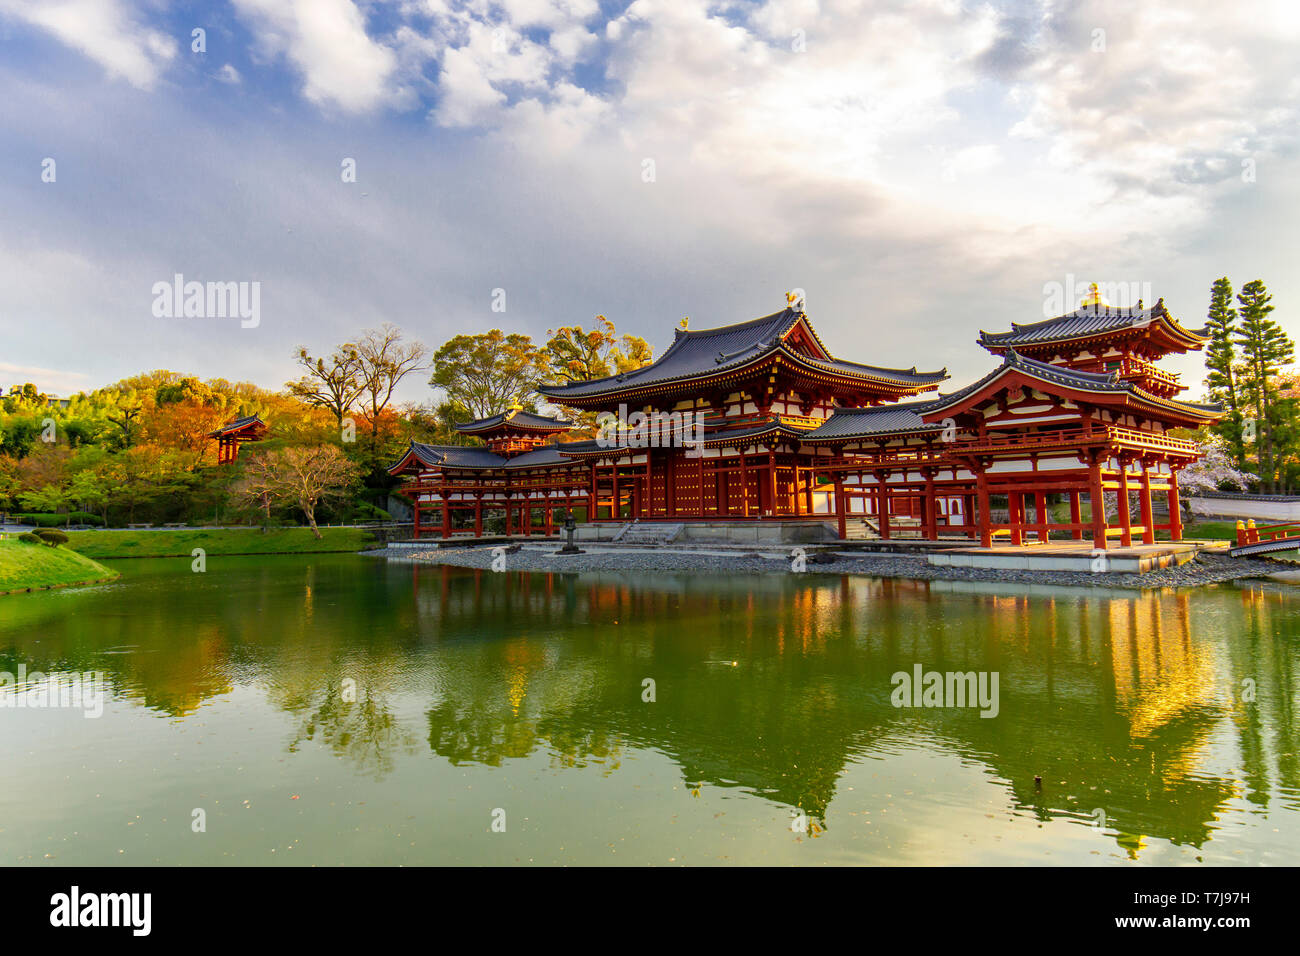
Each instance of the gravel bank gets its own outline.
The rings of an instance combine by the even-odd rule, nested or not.
[[[892,554],[836,553],[832,563],[817,563],[810,552],[806,568],[808,573],[847,574],[926,580],[993,582],[1076,587],[1133,588],[1185,587],[1267,576],[1295,565],[1256,559],[1237,559],[1205,554],[1181,567],[1139,574],[1010,571],[929,566],[922,556]],[[556,556],[557,544],[542,546],[525,545],[517,552],[504,554],[506,570],[531,571],[580,571],[685,572],[738,574],[769,573],[792,573],[788,552],[643,549],[587,547],[584,555]],[[488,546],[423,550],[395,549],[367,552],[396,560],[490,570],[495,556]]]

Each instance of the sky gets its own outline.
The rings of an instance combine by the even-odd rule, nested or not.
[[[949,391],[985,374],[997,361],[975,345],[976,336],[1072,309],[1086,282],[1164,304],[1190,328],[1203,325],[1212,280],[1266,281],[1284,329],[1299,335],[1296,214],[1300,197],[1300,4],[1292,0],[966,3],[953,0],[779,0],[717,3],[659,0],[0,0],[0,386],[30,381],[61,396],[156,367],[278,388],[293,377],[296,345],[318,353],[385,321],[434,348],[456,334],[499,328],[535,336],[603,314],[663,352],[683,315],[694,329],[740,322],[783,309],[787,290],[803,289],[811,322],[836,356],[869,364],[950,371]],[[189,283],[246,283],[259,294],[257,318],[166,313],[158,295],[179,274]],[[1169,360],[1197,397],[1204,374],[1201,355]],[[401,400],[432,401],[426,372],[404,382]]]

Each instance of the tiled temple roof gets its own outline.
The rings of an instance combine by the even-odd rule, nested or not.
[[[837,409],[824,424],[804,435],[802,440],[813,445],[822,440],[834,440],[869,436],[877,434],[922,433],[940,431],[943,426],[939,424],[927,424],[920,415],[934,402],[918,402],[905,405],[884,406],[852,409]]]
[[[507,424],[526,430],[553,432],[569,430],[574,424],[570,421],[537,415],[518,408],[512,408],[485,418],[454,425],[459,432],[470,434],[481,433]]]
[[[1126,329],[1147,327],[1154,322],[1160,322],[1178,339],[1190,346],[1201,344],[1205,339],[1202,330],[1190,330],[1185,328],[1172,317],[1161,300],[1150,309],[1137,306],[1119,307],[1104,305],[1086,305],[1064,315],[1038,322],[1026,324],[1012,323],[1011,332],[991,333],[981,330],[978,344],[986,348],[1014,348],[1047,344],[1075,339],[1085,339]]]
[[[787,310],[743,323],[706,330],[688,331],[679,330],[671,347],[654,363],[632,371],[600,379],[563,385],[544,386],[539,390],[548,397],[563,401],[567,398],[592,397],[711,375],[747,364],[782,347],[784,335],[805,317],[800,311]],[[894,369],[863,365],[831,358],[825,360],[797,354],[796,359],[827,371],[856,378],[872,378],[907,388],[936,384],[947,378],[946,371],[920,373],[915,369]]]
[[[250,426],[257,425],[265,427],[265,424],[257,414],[236,419],[222,426],[209,434],[208,437],[218,437],[240,431]]]

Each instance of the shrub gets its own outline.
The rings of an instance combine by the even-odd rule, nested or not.
[[[52,546],[56,546],[68,543],[69,539],[67,535],[60,531],[48,529],[44,529],[35,533],[37,537]]]
[[[40,537],[30,532],[26,532],[19,535],[17,539],[21,542],[39,544],[43,543]]]
[[[96,515],[85,512],[73,512],[66,514],[23,513],[10,515],[13,521],[20,523],[29,524],[44,528],[51,528],[71,524],[79,524],[103,526],[103,519]]]

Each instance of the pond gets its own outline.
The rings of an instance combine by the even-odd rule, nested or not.
[[[7,865],[672,864],[1294,864],[1300,861],[1300,757],[1296,754],[1300,603],[1293,588],[1275,583],[1162,592],[1037,589],[806,574],[751,576],[496,573],[385,562],[370,555],[209,558],[206,573],[192,573],[189,559],[116,561],[122,579],[109,585],[0,599],[0,669],[25,684],[0,690],[0,863]],[[971,675],[971,699],[953,698],[950,674]]]

